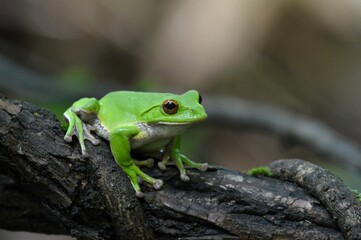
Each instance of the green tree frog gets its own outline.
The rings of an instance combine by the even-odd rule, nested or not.
[[[207,115],[201,103],[201,96],[197,91],[191,90],[181,95],[162,93],[154,93],[123,91],[110,92],[99,100],[95,98],[83,98],[77,101],[64,113],[64,117],[68,120],[69,126],[64,137],[66,142],[72,142],[72,136],[76,135],[81,147],[82,155],[87,156],[84,140],[89,140],[92,144],[97,145],[99,141],[94,134],[109,141],[112,154],[116,162],[128,176],[138,197],[144,196],[140,189],[137,177],[152,185],[156,189],[160,189],[163,184],[162,180],[153,178],[141,171],[138,166],[153,165],[154,158],[160,159],[158,166],[161,170],[166,170],[166,164],[170,161],[174,161],[180,172],[180,178],[184,181],[190,181],[183,164],[206,172],[208,164],[195,163],[180,153],[180,136],[191,124],[205,119]],[[150,158],[142,161],[133,160],[131,152]]]

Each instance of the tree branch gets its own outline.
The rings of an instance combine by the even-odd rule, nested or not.
[[[304,239],[358,239],[356,233],[361,224],[359,217],[361,213],[359,204],[347,188],[340,183],[339,189],[352,212],[344,210],[340,204],[330,204],[325,200],[333,198],[327,191],[314,191],[307,185],[302,185],[305,189],[287,181],[264,177],[254,177],[222,168],[212,168],[205,173],[189,169],[190,182],[182,182],[179,178],[176,168],[171,166],[164,172],[154,168],[145,170],[151,175],[165,180],[165,185],[161,190],[155,191],[145,184],[142,185],[145,195],[144,199],[137,200],[129,181],[113,160],[107,143],[103,141],[98,146],[86,145],[90,156],[87,160],[81,156],[78,143],[66,144],[63,140],[63,132],[53,114],[27,103],[8,99],[1,97],[0,105],[0,227],[5,229],[71,235],[81,239],[153,239],[170,239],[174,238],[189,239],[262,239],[281,238]],[[283,177],[282,165],[272,165],[272,169],[277,176]],[[320,172],[316,177],[324,176],[331,183],[335,177]],[[302,167],[303,162],[289,161]],[[289,168],[283,167],[287,173]],[[309,187],[311,195],[306,191]]]
[[[63,133],[58,122],[53,114],[23,102],[11,101],[1,98],[0,103],[1,143],[0,154],[0,171],[3,175],[3,182],[0,203],[1,212],[0,217],[0,227],[12,230],[22,230],[38,232],[69,234],[80,239],[111,239],[115,237],[125,239],[135,239],[135,235],[142,239],[151,239],[153,235],[146,223],[142,210],[132,191],[127,178],[114,163],[107,145],[103,142],[99,148],[89,148],[89,153],[93,156],[88,159],[83,159],[78,150],[78,146],[73,147],[65,143],[62,137]]]
[[[286,161],[282,161],[271,162],[270,167],[274,175],[289,181],[296,182],[302,187],[306,189],[313,195],[319,199],[337,221],[340,228],[348,240],[349,239],[361,239],[361,206],[353,193],[343,184],[342,180],[335,176],[330,172],[311,163],[300,160]]]

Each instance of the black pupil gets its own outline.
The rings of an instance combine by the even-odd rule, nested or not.
[[[202,98],[200,94],[199,96],[199,99],[198,100],[200,105],[202,102]]]
[[[176,106],[176,104],[172,102],[168,101],[170,102],[167,102],[165,107],[170,110],[174,109]]]

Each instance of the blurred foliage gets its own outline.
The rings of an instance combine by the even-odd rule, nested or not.
[[[94,80],[93,80],[89,70],[86,69],[82,67],[72,67],[70,68],[63,70],[65,71],[60,72],[61,76],[58,76],[59,80],[63,87],[69,91],[69,92],[73,91],[74,93],[82,91],[87,91],[90,86],[94,84]]]
[[[253,168],[248,171],[248,175],[249,174],[253,176],[263,176],[272,177],[272,173],[270,169],[270,168],[262,166],[254,168]]]
[[[62,112],[76,100],[85,96],[100,97],[110,91],[125,89],[148,91],[170,91],[180,93],[192,88],[207,94],[233,95],[255,101],[276,104],[309,116],[320,119],[342,134],[357,142],[361,142],[361,129],[357,127],[361,117],[358,107],[361,71],[359,65],[361,58],[360,38],[361,34],[361,10],[359,1],[347,0],[340,2],[335,0],[305,1],[274,0],[240,1],[235,0],[149,1],[141,3],[132,1],[93,0],[85,3],[69,1],[53,2],[41,0],[35,2],[29,1],[3,2],[0,11],[0,91],[7,96],[26,100],[50,109],[62,120]],[[254,167],[275,159],[295,156],[311,160],[319,160],[320,164],[327,167],[327,160],[309,152],[304,148],[281,143],[278,139],[258,133],[235,129],[229,131],[223,129],[220,121],[219,127],[205,130],[201,127],[190,131],[183,142],[184,147],[195,157],[213,161],[222,158],[217,164],[234,167],[239,170]],[[334,168],[345,179],[350,178],[346,171]],[[206,145],[213,151],[199,150]],[[349,181],[361,188],[355,179]]]
[[[359,79],[361,75],[361,2],[353,0],[324,0],[314,1],[268,0],[246,1],[230,0],[148,1],[144,2],[132,1],[91,0],[85,3],[81,1],[3,1],[0,10],[0,92],[9,97],[22,99],[52,110],[64,125],[62,114],[75,100],[87,96],[101,97],[107,92],[117,90],[166,91],[181,93],[189,89],[196,89],[203,93],[211,95],[230,95],[254,101],[273,104],[321,120],[343,135],[360,145],[361,139],[361,112],[359,108],[361,83]],[[184,136],[182,145],[184,150],[195,159],[243,170],[266,164],[272,160],[295,157],[313,161],[333,171],[354,188],[361,189],[361,177],[350,172],[347,166],[341,167],[301,146],[255,131],[225,128],[225,123],[219,122],[218,127],[201,124],[194,127]]]

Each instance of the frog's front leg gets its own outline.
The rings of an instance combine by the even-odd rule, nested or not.
[[[94,137],[89,131],[93,130],[91,126],[86,123],[89,122],[96,116],[99,110],[99,105],[98,101],[94,98],[82,98],[73,104],[70,108],[65,111],[64,116],[68,121],[69,125],[65,137],[64,135],[64,139],[67,143],[72,141],[72,136],[76,135],[80,144],[82,152],[82,155],[87,156],[86,148],[84,143],[84,139],[90,140],[94,145],[99,144],[99,140]]]
[[[138,176],[150,184],[156,189],[160,189],[163,184],[162,180],[152,178],[139,169],[139,168],[134,162],[130,155],[130,148],[129,137],[137,134],[140,130],[135,126],[125,127],[119,128],[115,130],[110,132],[110,144],[112,153],[117,163],[128,176],[130,179],[134,189],[137,197],[142,197],[143,193],[141,192],[137,178]]]
[[[201,171],[206,171],[208,167],[208,163],[196,163],[192,161],[184,155],[180,153],[180,136],[177,136],[173,138],[172,139],[165,148],[164,151],[163,157],[163,161],[159,162],[158,165],[163,171],[165,168],[165,164],[170,160],[175,161],[176,164],[180,172],[180,176],[181,180],[185,181],[189,181],[189,178],[186,173],[183,163],[193,168],[195,168]]]

